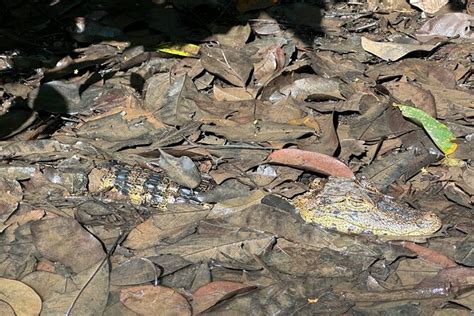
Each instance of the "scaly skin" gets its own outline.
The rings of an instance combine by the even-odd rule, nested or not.
[[[391,198],[371,188],[367,185],[362,185],[350,179],[329,177],[328,181],[321,190],[311,189],[293,201],[301,216],[306,222],[318,225],[341,232],[354,234],[369,233],[376,235],[395,236],[403,237],[408,236],[425,236],[436,232],[441,226],[441,220],[433,213],[420,211],[396,202]],[[114,192],[127,199],[134,204],[152,206],[165,209],[168,203],[191,201],[192,196],[185,194],[185,190],[162,174],[138,167],[133,167],[117,164],[113,164],[103,168],[94,169],[89,176],[89,188],[91,193],[109,191]]]
[[[442,224],[440,218],[433,213],[420,211],[396,202],[390,197],[372,189],[363,186],[350,179],[330,177],[322,190],[311,190],[295,199],[294,203],[301,216],[306,222],[319,225],[323,227],[336,230],[340,232],[356,234],[367,233],[378,235],[406,237],[411,236],[427,236],[439,230]]]

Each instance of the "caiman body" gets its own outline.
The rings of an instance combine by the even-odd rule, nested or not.
[[[441,228],[441,220],[434,213],[421,211],[397,202],[392,198],[354,180],[345,178],[329,177],[326,183],[318,188],[313,188],[304,194],[294,199],[293,204],[305,222],[346,233],[360,234],[365,233],[390,236],[421,236],[430,235]],[[177,185],[163,174],[139,167],[131,167],[124,165],[114,164],[103,168],[94,169],[89,176],[89,188],[91,192],[103,192],[108,191],[137,205],[145,205],[163,208],[169,203],[199,201],[197,197],[199,193]]]

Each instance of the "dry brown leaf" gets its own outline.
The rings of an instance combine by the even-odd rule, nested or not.
[[[155,281],[160,277],[161,273],[159,268],[157,268],[153,262],[146,258],[133,257],[128,260],[122,263],[118,266],[113,269],[110,275],[110,281],[112,285],[121,285],[119,286],[142,284],[150,282]]]
[[[183,76],[175,79],[164,91],[162,90],[157,94],[157,98],[153,98],[150,100],[157,112],[157,117],[162,120],[165,124],[172,125],[182,125],[191,120],[191,119],[195,114],[197,101],[204,102],[210,102],[210,99],[206,95],[199,93],[193,81],[187,76]]]
[[[292,142],[301,137],[308,134],[313,134],[314,130],[308,128],[303,126],[295,126],[288,124],[261,121],[256,124],[252,123],[243,124],[239,126],[219,126],[203,125],[201,128],[202,131],[209,132],[223,136],[229,140],[236,141],[263,142],[268,141],[273,141]]]
[[[0,301],[0,315],[7,316],[15,316],[17,315],[11,306],[7,303],[3,301]]]
[[[220,227],[220,225],[208,224],[205,222],[201,222],[199,228],[199,233],[190,235],[176,243],[168,245],[162,243],[154,248],[159,253],[164,253],[178,255],[184,259],[195,263],[212,258],[217,261],[221,260],[226,261],[231,258],[236,261],[246,262],[253,261],[253,255],[265,251],[270,243],[274,241],[274,235],[261,232],[262,231],[251,231],[243,229],[239,227]]]
[[[260,190],[256,190],[248,195],[227,200],[216,204],[211,211],[208,218],[224,217],[240,211],[249,207],[256,204],[259,204],[262,199],[266,194],[266,193]]]
[[[462,38],[474,38],[474,34],[470,28],[470,21],[474,21],[474,17],[470,15],[462,13],[447,13],[432,18],[423,24],[423,26],[416,32],[416,36],[421,38],[426,37],[441,36],[450,37],[454,37],[459,35]]]
[[[10,225],[15,223],[19,225],[22,225],[31,221],[39,220],[39,219],[43,218],[45,214],[46,214],[44,210],[30,210],[32,211],[22,213],[20,214],[15,214],[8,219],[5,223],[6,225]]]
[[[104,258],[105,254],[101,243],[91,234],[87,231],[75,220],[61,217],[51,219],[43,220],[32,223],[31,230],[35,246],[44,257],[53,261],[58,261],[67,266],[77,273],[93,266]]]
[[[334,79],[325,78],[313,75],[315,76],[304,77],[300,79],[292,80],[290,84],[281,87],[269,97],[270,101],[274,102],[290,96],[298,101],[311,100],[321,101],[322,100],[344,100],[345,98],[341,93],[341,83]]]
[[[250,58],[242,51],[234,49],[222,47],[203,47],[201,50],[202,57],[201,58],[201,62],[204,68],[209,72],[239,87],[245,87],[253,67]]]
[[[10,215],[17,209],[19,203],[23,198],[23,191],[20,184],[15,180],[10,179],[6,179],[0,176],[0,224],[7,220]]]
[[[198,314],[202,313],[217,304],[236,295],[248,292],[255,289],[257,287],[252,285],[248,285],[241,283],[226,281],[216,281],[205,285],[196,290],[193,296],[193,300],[192,304],[194,313]]]
[[[71,281],[60,292],[54,291],[48,299],[44,300],[42,313],[46,315],[102,315],[106,305],[109,292],[109,264],[107,260],[101,260],[100,262],[76,275],[71,277]]]
[[[410,4],[421,9],[424,12],[432,14],[437,12],[438,11],[450,1],[448,0],[409,0]]]
[[[169,316],[173,315],[180,316],[191,315],[191,307],[186,299],[174,289],[162,286],[145,285],[141,286],[129,287],[121,290],[120,295],[120,299],[121,303],[131,310],[141,315],[160,316]]]
[[[419,51],[431,51],[441,44],[433,45],[424,44],[426,45],[410,44],[397,43],[383,42],[378,42],[362,37],[361,42],[363,49],[375,55],[384,60],[389,61],[394,61],[398,60],[408,54],[412,52]]]
[[[267,47],[262,48],[257,54],[255,58],[260,60],[254,64],[254,70],[253,75],[257,82],[263,86],[271,80],[273,76],[274,76],[282,70],[285,65],[285,52],[282,47],[278,44],[274,44]]]
[[[254,100],[256,91],[251,90],[244,88],[231,87],[227,88],[221,87],[217,85],[213,85],[213,92],[214,98],[218,101],[237,101],[250,100]]]
[[[168,239],[178,239],[187,234],[192,233],[195,229],[196,223],[207,215],[208,210],[202,210],[201,208],[190,206],[186,206],[178,204],[179,211],[174,212],[169,208],[168,212],[156,214],[131,230],[127,238],[123,244],[125,247],[133,249],[145,249],[157,245],[161,240]]]
[[[35,290],[42,299],[44,301],[50,298],[54,293],[58,293],[62,292],[67,285],[68,279],[61,275],[54,273],[43,271],[34,271],[21,279],[22,283],[23,282]]]
[[[186,156],[182,156],[178,158],[171,155],[159,149],[160,155],[158,162],[158,164],[166,173],[173,181],[188,188],[195,189],[201,182],[201,175],[194,162],[190,158]]]
[[[436,105],[435,100],[433,96],[430,91],[414,83],[408,82],[390,82],[385,85],[390,91],[393,96],[405,104],[410,103],[416,107],[424,111],[433,117],[437,117],[436,110]]]
[[[306,53],[309,55],[311,62],[311,66],[315,73],[322,76],[327,77],[339,77],[343,78],[353,74],[363,73],[367,67],[362,63],[353,58],[344,57],[339,54],[329,51],[317,51],[319,52]]]
[[[239,25],[233,26],[229,29],[225,31],[225,35],[221,33],[219,27],[212,30],[214,34],[208,40],[213,40],[219,43],[223,46],[227,47],[240,48],[245,45],[251,33],[251,29],[249,23],[244,25]]]
[[[268,158],[268,162],[286,165],[301,169],[307,170],[320,173],[327,175],[340,177],[353,178],[354,176],[353,172],[342,162],[335,158],[321,153],[305,151],[297,149],[282,149],[273,152]]]
[[[369,10],[378,10],[386,12],[395,12],[402,11],[400,12],[414,11],[414,9],[404,0],[368,0],[368,2],[367,2]]]
[[[123,244],[123,246],[132,249],[143,249],[148,248],[156,244],[159,240],[162,234],[162,229],[155,226],[152,218],[149,218],[142,223],[137,226],[128,234],[127,238]]]
[[[432,249],[427,248],[416,244],[412,242],[406,241],[402,243],[403,247],[407,248],[415,253],[421,258],[425,260],[438,265],[444,268],[450,268],[458,266],[455,262],[446,256]]]
[[[41,299],[37,293],[31,288],[25,284],[19,281],[4,278],[0,278],[0,301],[6,302],[13,310],[16,315],[39,315],[42,309],[42,303]]]

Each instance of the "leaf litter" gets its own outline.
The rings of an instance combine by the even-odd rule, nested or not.
[[[1,250],[0,277],[2,315],[17,314],[115,315],[276,314],[435,314],[466,314],[473,310],[473,151],[474,119],[472,52],[473,39],[471,1],[457,11],[442,1],[406,1],[316,4],[309,1],[238,1],[188,2],[175,0],[114,4],[102,0],[92,5],[83,1],[7,4],[2,13],[0,68],[0,174]],[[368,233],[352,234],[350,226],[339,232],[336,213],[345,211],[342,200],[357,208],[365,199],[343,188],[317,200],[342,206],[329,217],[336,229],[306,223],[295,208],[294,198],[309,196],[320,185],[330,186],[335,176],[353,179],[366,193],[372,207],[387,198],[431,213],[442,221],[442,229],[427,236],[381,236]]]

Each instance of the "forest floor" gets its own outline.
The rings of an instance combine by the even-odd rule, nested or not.
[[[474,308],[473,163],[474,116],[472,2],[446,5],[435,1],[346,2],[322,3],[287,1],[68,1],[38,2],[26,1],[3,2],[0,14],[0,220],[0,315],[193,315],[197,314],[254,315],[469,315]]]

